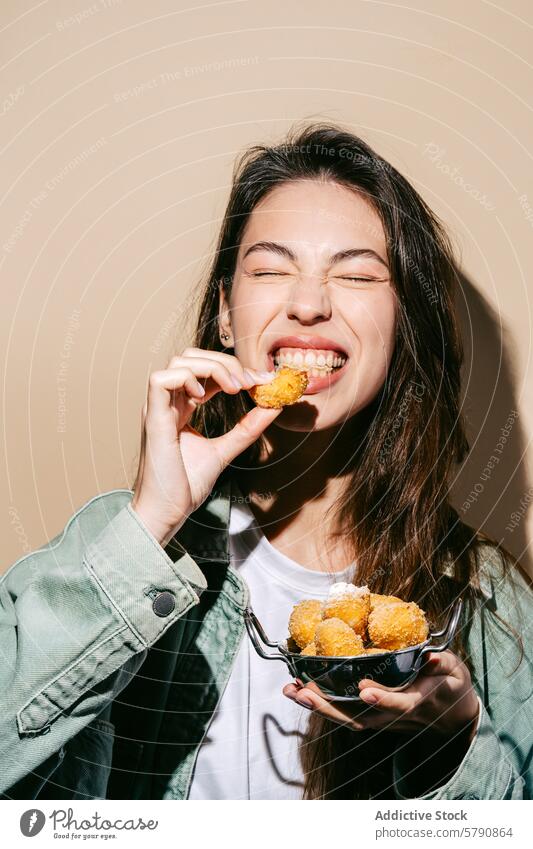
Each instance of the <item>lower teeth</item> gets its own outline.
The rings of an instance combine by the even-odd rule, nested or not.
[[[342,366],[332,367],[314,367],[310,368],[305,365],[300,366],[293,364],[284,363],[282,364],[278,363],[276,366],[277,370],[283,366],[288,366],[297,369],[306,371],[309,377],[321,377],[334,372],[338,370]]]
[[[308,375],[312,377],[321,377],[332,373],[338,369],[336,368],[322,368],[324,369],[317,368],[308,369]]]

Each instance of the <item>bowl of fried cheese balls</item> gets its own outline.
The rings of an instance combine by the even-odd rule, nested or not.
[[[339,582],[332,585],[326,600],[304,599],[293,607],[288,622],[288,637],[280,642],[271,642],[250,606],[243,612],[249,636],[258,654],[265,659],[284,661],[292,675],[304,683],[315,682],[325,696],[333,700],[350,701],[359,699],[358,682],[367,678],[395,690],[400,690],[412,683],[422,667],[428,653],[444,651],[453,639],[461,614],[462,600],[458,598],[449,612],[445,626],[441,630],[431,631],[425,613],[415,602],[403,600],[399,597],[372,593],[368,587]],[[269,653],[268,647],[278,650]]]

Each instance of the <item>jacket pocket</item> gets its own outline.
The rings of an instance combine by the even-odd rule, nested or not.
[[[64,745],[64,755],[60,764],[44,787],[38,798],[47,799],[105,799],[112,762],[115,729],[113,724],[107,720],[96,718]]]
[[[127,626],[123,626],[112,635],[99,644],[90,647],[78,660],[48,683],[40,692],[34,695],[17,713],[17,724],[20,737],[32,737],[48,732],[52,723],[63,713],[77,704],[88,691],[95,692],[104,677],[108,679],[110,674],[115,673],[120,679],[120,667],[130,669],[131,665],[139,666],[143,658],[143,654],[131,655],[139,649],[129,643]],[[107,674],[103,675],[105,669]]]

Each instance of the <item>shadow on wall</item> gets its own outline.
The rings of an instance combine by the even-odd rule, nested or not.
[[[502,544],[519,559],[524,568],[533,576],[533,560],[527,537],[527,514],[533,502],[533,486],[528,482],[525,454],[527,444],[518,412],[518,379],[512,369],[513,356],[511,331],[503,325],[500,317],[467,277],[461,274],[457,305],[464,343],[465,359],[463,375],[464,411],[471,450],[452,487],[453,502],[464,522],[480,529]]]

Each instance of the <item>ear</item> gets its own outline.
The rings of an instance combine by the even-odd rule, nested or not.
[[[219,332],[222,343],[224,347],[229,348],[233,347],[233,335],[231,325],[229,300],[226,294],[223,280],[219,280]],[[225,334],[227,338],[223,338]]]

